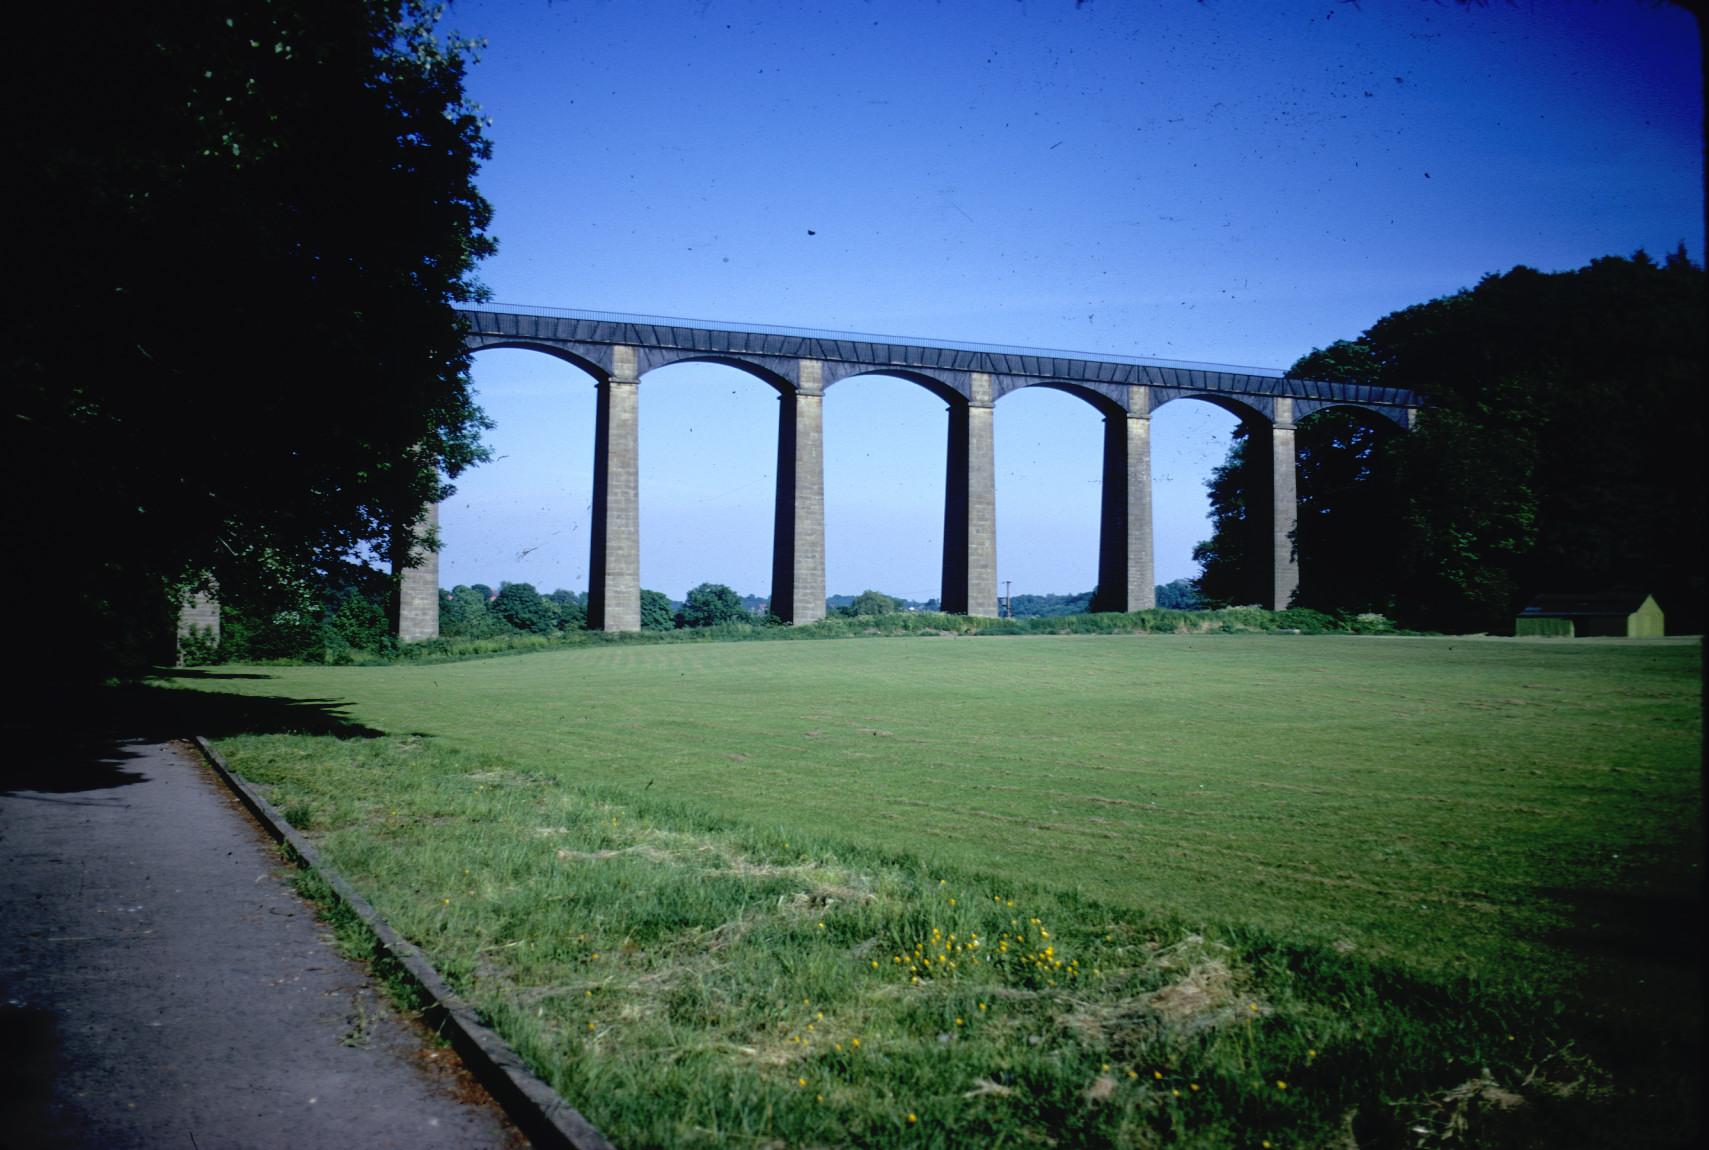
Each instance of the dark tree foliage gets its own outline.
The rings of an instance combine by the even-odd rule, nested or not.
[[[1293,370],[1296,375],[1350,379],[1416,390],[1427,401],[1415,430],[1394,437],[1339,419],[1300,427],[1302,520],[1296,539],[1302,575],[1301,602],[1325,608],[1365,609],[1391,600],[1396,617],[1409,625],[1448,630],[1506,630],[1522,604],[1537,592],[1630,589],[1654,594],[1667,613],[1670,632],[1702,629],[1704,497],[1700,398],[1705,365],[1704,274],[1681,250],[1659,265],[1645,254],[1600,259],[1575,271],[1547,274],[1523,267],[1485,278],[1477,287],[1388,315],[1359,338],[1308,354]],[[1213,504],[1227,468],[1213,479]]]
[[[586,626],[586,595],[561,589],[542,596],[528,583],[502,583],[496,596],[486,585],[458,586],[450,590],[439,590],[440,634],[446,638],[487,638],[520,633],[547,635],[565,631],[580,630]]]
[[[351,661],[356,651],[387,655],[397,649],[390,618],[391,579],[362,564],[346,563],[323,572],[324,601],[254,598],[221,604],[221,634],[217,652],[218,661],[257,661],[280,660],[342,663]]]
[[[1331,408],[1302,419],[1296,431],[1298,522],[1293,540],[1301,578],[1294,605],[1341,613],[1392,613],[1406,535],[1406,501],[1399,485],[1394,455],[1402,429],[1387,420],[1350,409]],[[1294,373],[1324,379],[1297,366]]]
[[[580,630],[585,628],[586,620],[586,598],[585,594],[559,589],[544,597],[556,610],[556,626],[558,630]]]
[[[450,591],[440,590],[440,634],[448,638],[486,638],[509,633],[511,628],[489,609],[492,596],[489,589],[482,585],[469,586],[459,585]]]
[[[1185,579],[1178,579],[1165,584],[1157,585],[1155,589],[1155,603],[1158,608],[1176,610],[1198,610],[1203,604],[1193,580]]]
[[[1249,449],[1249,428],[1243,423],[1235,428],[1225,462],[1213,469],[1208,484],[1212,537],[1195,545],[1191,556],[1202,568],[1194,586],[1201,601],[1208,606],[1216,607],[1257,601],[1254,595],[1255,572],[1249,560],[1252,525],[1247,514],[1247,491],[1256,485],[1251,474],[1253,453]]]
[[[672,603],[668,596],[660,592],[643,589],[640,594],[641,626],[643,630],[673,630],[676,626]]]
[[[869,589],[864,591],[849,604],[835,610],[837,615],[851,617],[884,615],[900,611],[903,607],[898,599],[876,590]]]
[[[688,592],[678,618],[679,626],[694,628],[734,622],[755,622],[754,617],[743,604],[741,597],[726,585],[702,583]]]
[[[550,634],[557,630],[558,614],[531,584],[504,582],[488,609],[491,614],[516,631],[538,634]]]
[[[91,671],[102,672],[142,652],[169,622],[185,580],[212,573],[225,601],[248,599],[267,612],[281,599],[325,603],[325,574],[357,552],[384,566],[393,556],[394,531],[446,490],[442,481],[480,458],[483,418],[471,397],[455,302],[475,299],[474,264],[490,251],[489,210],[472,181],[489,148],[463,93],[463,47],[435,36],[430,14],[405,0],[115,4],[72,1],[13,12],[11,32],[26,46],[7,66],[14,112],[4,148],[16,219],[8,262],[24,294],[7,308],[5,453],[12,492],[4,535],[7,554],[53,564],[61,605],[43,625]]]
[[[1082,593],[1060,594],[1040,594],[1024,593],[1009,596],[1006,605],[1013,617],[1021,618],[1034,617],[1057,617],[1089,613],[1092,609],[1091,605],[1096,593],[1095,589]]]

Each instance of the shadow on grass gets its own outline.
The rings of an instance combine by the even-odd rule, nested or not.
[[[338,700],[243,695],[133,683],[37,700],[19,708],[0,731],[6,742],[6,754],[0,757],[0,793],[27,791],[60,794],[104,790],[144,781],[146,776],[124,766],[135,755],[126,744],[186,738],[199,734],[215,739],[243,734],[310,734],[346,739],[380,737],[384,732],[347,719]],[[215,678],[227,676],[174,672],[176,678]]]
[[[1702,888],[1691,861],[1683,858],[1658,868],[1651,885],[1613,889],[1595,888],[1555,889],[1543,893],[1573,907],[1572,920],[1553,936],[1556,946],[1582,959],[1573,995],[1585,1051],[1632,1087],[1632,1097],[1604,1109],[1599,1130],[1595,1119],[1578,1131],[1584,1145],[1683,1146],[1700,1144],[1704,1029],[1702,965]]]
[[[334,699],[305,699],[172,688],[142,682],[109,689],[106,700],[115,731],[157,738],[185,738],[197,733],[214,739],[245,734],[298,734],[328,736],[342,739],[379,737],[385,733],[349,719],[344,713],[346,704]],[[173,678],[190,678],[175,670]],[[203,674],[202,678],[227,677]]]

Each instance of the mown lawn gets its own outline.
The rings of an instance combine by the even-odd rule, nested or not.
[[[1699,881],[1700,648],[1696,644],[1280,636],[905,639],[598,647],[480,662],[373,668],[224,668],[183,686],[305,701],[385,738],[233,733],[219,744],[545,1071],[622,1145],[1055,1142],[1068,1144],[1314,1145],[1352,1134],[1360,1144],[1501,1144],[1632,1132],[1641,1121],[1665,1138],[1691,1126],[1698,999],[1684,921]],[[257,709],[231,730],[288,730],[291,710]]]

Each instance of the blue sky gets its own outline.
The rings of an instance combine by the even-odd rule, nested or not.
[[[462,0],[445,26],[487,40],[467,89],[490,117],[494,155],[481,176],[501,250],[481,271],[497,301],[1278,367],[1405,306],[1452,292],[1519,263],[1554,271],[1634,250],[1703,252],[1702,97],[1696,25],[1681,9],[1634,0],[1543,0],[1481,7],[1425,1],[1021,0],[806,3]],[[703,580],[763,594],[769,582],[777,401],[773,391],[732,368],[680,364],[646,376],[640,386],[642,583],[676,597]],[[441,583],[520,581],[585,590],[594,409],[591,379],[545,356],[506,350],[476,356],[474,374],[497,460],[464,476],[442,511]],[[911,383],[867,377],[832,386],[825,402],[828,591],[854,594],[870,586],[920,600],[939,593],[944,405]],[[1090,407],[1064,393],[1022,390],[996,407],[999,576],[1018,593],[1086,591],[1095,581],[1101,423]],[[1156,412],[1152,438],[1158,581],[1194,575],[1191,545],[1207,534],[1203,480],[1226,449],[1233,418],[1201,402],[1177,401]]]

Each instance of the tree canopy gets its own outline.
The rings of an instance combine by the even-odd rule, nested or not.
[[[1295,540],[1301,575],[1299,604],[1331,610],[1389,610],[1410,625],[1449,630],[1504,630],[1525,601],[1538,592],[1631,589],[1653,594],[1668,614],[1670,631],[1702,628],[1702,383],[1705,365],[1704,272],[1679,251],[1659,265],[1645,254],[1599,259],[1578,270],[1548,274],[1524,267],[1486,277],[1476,287],[1388,315],[1356,339],[1315,350],[1293,366],[1292,375],[1409,388],[1426,400],[1415,430],[1399,435],[1353,414],[1332,410],[1302,421],[1298,434],[1300,521]],[[1240,450],[1238,444],[1211,482],[1216,536],[1202,546],[1213,559],[1239,547]],[[1205,593],[1215,598],[1217,569],[1207,560]]]
[[[64,574],[62,607],[42,628],[62,636],[89,669],[103,670],[168,620],[183,582],[211,573],[227,599],[253,590],[292,594],[355,556],[385,565],[422,506],[446,493],[445,480],[481,458],[482,415],[471,397],[456,302],[478,298],[474,266],[490,250],[489,209],[473,182],[489,147],[462,89],[467,45],[436,33],[433,13],[411,0],[367,0],[331,6],[298,1],[120,5],[74,2],[19,12],[21,50],[8,67],[17,114],[7,135],[16,217],[10,262],[25,294],[8,309],[6,454],[11,488],[34,497],[8,500],[7,553],[37,557]]]
[[[549,635],[558,629],[559,614],[547,600],[543,598],[532,584],[505,582],[488,608],[490,612],[509,626],[519,631]]]
[[[691,589],[686,595],[683,607],[677,618],[680,627],[703,627],[732,622],[754,622],[754,617],[743,604],[741,597],[728,586],[720,584],[703,583]]]
[[[672,603],[668,596],[661,592],[653,590],[643,589],[640,594],[641,626],[643,630],[672,630],[676,626]]]
[[[848,606],[837,609],[837,614],[851,616],[872,616],[888,614],[902,610],[901,601],[882,592],[869,589],[856,596]]]

